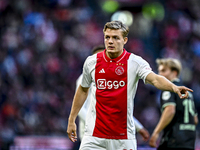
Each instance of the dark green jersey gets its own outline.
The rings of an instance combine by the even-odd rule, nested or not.
[[[196,131],[196,127],[194,121],[194,117],[196,114],[197,116],[192,93],[189,93],[189,97],[186,99],[180,99],[178,95],[175,93],[167,91],[163,91],[161,94],[160,100],[161,106],[161,111],[163,111],[166,106],[171,105],[175,105],[176,107],[176,111],[175,115],[173,119],[168,126],[165,127],[162,139],[161,138],[160,146],[161,146],[165,145],[166,147],[173,148],[189,148],[194,149],[195,143]],[[179,85],[179,80],[178,82],[177,80],[173,82],[174,84]]]

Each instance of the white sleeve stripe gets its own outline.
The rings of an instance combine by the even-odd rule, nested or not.
[[[172,105],[176,106],[176,103],[174,102],[168,102],[170,103],[165,103],[162,107],[162,112],[166,106]]]

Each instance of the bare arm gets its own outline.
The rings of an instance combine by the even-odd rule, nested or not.
[[[187,92],[189,91],[193,92],[194,91],[184,86],[177,86],[164,77],[160,75],[155,74],[155,73],[152,72],[148,74],[146,78],[146,83],[152,84],[152,85],[161,90],[166,91],[170,91],[178,94],[181,99],[187,98],[189,93]]]
[[[87,100],[86,100],[83,105],[78,114],[78,115],[81,119],[85,121],[86,120],[86,116],[88,108],[87,109],[88,105],[87,102],[88,104]],[[83,74],[81,74],[77,80],[76,83],[76,91],[78,89],[81,84],[82,78],[83,78]]]
[[[199,124],[198,123],[198,115],[195,115],[194,118],[195,125]]]
[[[173,105],[168,105],[170,106],[166,106],[163,112],[159,121],[159,122],[154,130],[154,131],[150,139],[149,144],[150,146],[155,147],[156,147],[156,142],[159,136],[159,134],[172,120],[175,114],[175,106]]]
[[[86,105],[86,101],[88,100],[86,100],[79,112],[78,114],[79,118],[83,120],[84,122],[86,120],[87,110],[89,109],[84,105]]]
[[[79,86],[76,92],[74,97],[72,106],[69,118],[68,119],[68,126],[67,131],[69,139],[73,142],[75,142],[77,138],[76,129],[76,127],[75,120],[78,114],[78,113],[80,110],[86,99],[88,94],[88,89],[90,88],[84,88],[81,86]]]

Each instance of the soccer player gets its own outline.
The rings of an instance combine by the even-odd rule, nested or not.
[[[86,100],[83,105],[78,114],[79,120],[79,135],[81,141],[82,139],[84,134],[85,126],[86,115],[89,108],[90,101],[90,97],[91,91],[89,90],[88,96]],[[134,117],[133,118],[135,124],[136,130],[141,136],[142,136],[144,141],[148,141],[150,135],[149,134],[149,133],[139,121]],[[102,45],[97,45],[99,46],[94,47],[92,51],[92,54],[97,54],[95,53],[101,52],[105,50],[105,47]],[[82,73],[77,80],[76,83],[76,91],[77,89],[81,83],[83,75]]]
[[[195,145],[196,131],[196,126],[198,122],[198,120],[192,93],[189,93],[189,94],[188,98],[182,99],[179,98],[179,96],[172,92],[168,91],[162,91],[160,98],[161,109],[162,113],[161,117],[151,137],[149,142],[150,146],[155,147],[157,146],[156,143],[157,140],[161,131],[164,130],[163,135],[160,143],[157,149],[160,150],[194,150]],[[157,59],[156,61],[158,65],[158,70],[159,74],[165,77],[175,84],[180,86],[180,81],[178,77],[181,71],[181,62],[176,59],[166,58],[168,59]]]
[[[91,88],[91,99],[89,111],[87,117],[84,136],[80,146],[80,150],[118,150],[129,149],[136,150],[137,148],[135,133],[135,128],[133,118],[134,99],[139,79],[141,79],[146,83],[152,84],[158,89],[170,91],[177,93],[182,98],[188,98],[188,91],[193,91],[185,86],[177,86],[162,76],[155,74],[151,69],[149,65],[145,60],[138,56],[128,52],[124,49],[124,45],[129,41],[127,36],[129,31],[128,27],[120,21],[106,22],[103,30],[104,34],[104,38],[105,50],[103,51],[88,57],[85,62],[83,68],[83,79],[75,94],[70,114],[68,120],[68,125],[67,132],[70,140],[74,142],[77,140],[76,127],[75,120],[78,114],[78,113],[86,99],[88,94],[88,89]]]

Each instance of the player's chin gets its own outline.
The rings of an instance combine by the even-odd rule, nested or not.
[[[116,53],[116,50],[114,49],[107,49],[107,52],[110,53]]]

